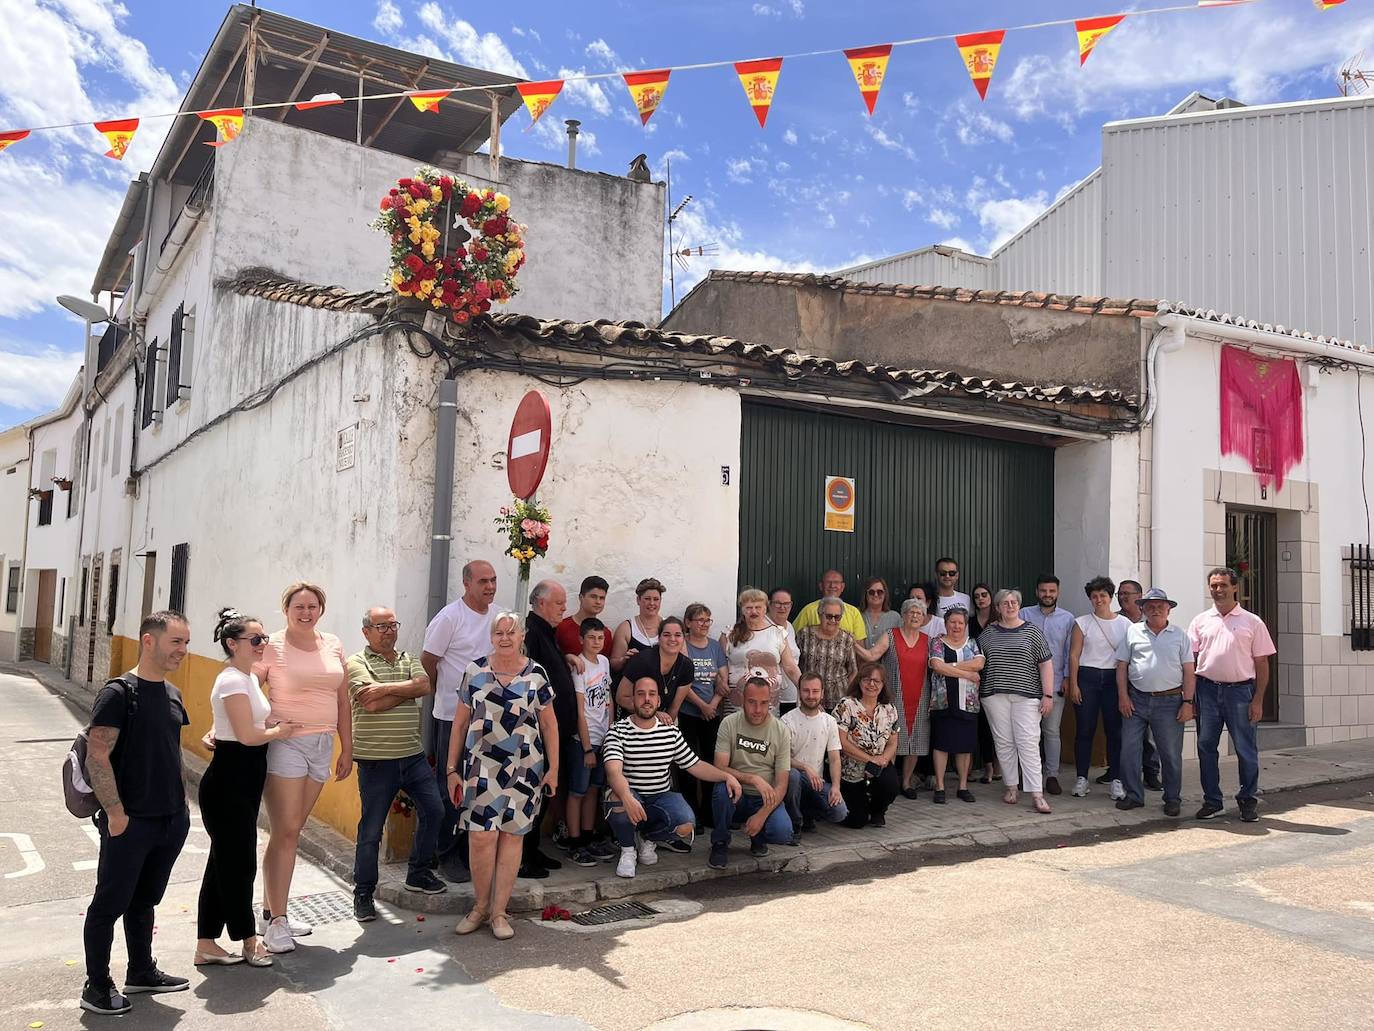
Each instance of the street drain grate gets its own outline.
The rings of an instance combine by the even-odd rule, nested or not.
[[[290,916],[302,919],[315,926],[354,920],[352,895],[338,890],[317,894],[291,898],[288,904]]]
[[[572,922],[586,926],[602,925],[627,920],[658,916],[657,911],[641,903],[632,901],[610,904],[595,908],[573,916]]]

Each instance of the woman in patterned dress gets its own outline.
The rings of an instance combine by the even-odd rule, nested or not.
[[[885,812],[898,793],[897,777],[893,767],[897,749],[897,712],[891,702],[882,667],[879,663],[866,663],[859,667],[845,695],[834,708],[841,745],[841,793],[850,812],[843,826],[858,829],[868,825],[885,826]]]
[[[814,673],[821,676],[826,707],[833,707],[841,700],[857,669],[854,638],[840,626],[844,611],[844,603],[838,597],[825,597],[820,600],[818,607],[819,624],[805,627],[797,633],[801,674]]]
[[[931,720],[931,740],[935,773],[935,788],[933,800],[937,805],[945,803],[944,777],[950,754],[954,755],[959,781],[957,797],[966,802],[976,801],[968,787],[972,755],[977,744],[979,719],[981,712],[978,688],[985,660],[977,644],[967,631],[968,615],[964,607],[956,605],[945,612],[946,632],[934,638],[930,645],[928,698]]]
[[[494,618],[491,628],[492,653],[469,664],[461,686],[447,761],[448,789],[461,813],[460,822],[469,832],[470,863],[475,905],[455,930],[466,935],[488,922],[496,939],[507,940],[515,934],[505,912],[521,860],[523,835],[532,829],[540,814],[541,796],[553,794],[558,780],[558,730],[552,703],[554,692],[544,669],[523,654],[524,631],[519,617],[507,611]]]

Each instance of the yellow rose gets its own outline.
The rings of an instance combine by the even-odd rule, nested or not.
[[[421,244],[421,253],[427,260],[432,259],[435,253],[435,248],[433,243],[427,241]]]
[[[442,199],[442,192],[439,186],[431,186],[431,200],[435,203],[439,203]]]
[[[432,301],[432,307],[439,310],[443,305],[442,299],[436,296]]]
[[[435,281],[432,279],[425,279],[420,282],[419,291],[420,296],[426,298],[434,291]]]
[[[421,224],[418,218],[413,215],[405,220],[405,224],[413,231],[419,231],[421,227]]]
[[[409,208],[416,215],[422,215],[428,210],[430,203],[423,199],[416,199]]]
[[[498,210],[504,213],[509,210],[510,202],[509,197],[503,194],[498,193],[495,197],[495,204]]]
[[[404,276],[400,270],[394,270],[391,275],[391,282],[396,286],[400,285],[404,280]]]
[[[412,244],[420,244],[422,240],[422,233],[417,229],[408,234],[408,238]]]

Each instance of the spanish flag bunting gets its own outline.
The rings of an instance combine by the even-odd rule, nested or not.
[[[29,135],[30,130],[16,130],[12,131],[0,132],[0,152],[2,152],[11,145],[24,139]]]
[[[664,98],[672,69],[661,69],[652,71],[623,73],[624,80],[641,118],[642,124],[646,124]]]
[[[753,111],[761,127],[766,126],[767,117],[776,92],[777,82],[783,60],[781,57],[735,63],[735,68]]]
[[[136,133],[140,120],[136,118],[125,119],[99,122],[95,123],[95,129],[105,136],[110,145],[110,149],[104,154],[114,160],[122,160]]]
[[[1098,42],[1110,32],[1124,19],[1125,15],[1110,16],[1076,20],[1075,25],[1080,53],[1080,67],[1084,64]]]
[[[244,113],[242,108],[234,108],[200,112],[199,117],[204,120],[212,123],[217,130],[218,138],[214,141],[207,141],[207,145],[214,147],[219,147],[237,138],[243,128]]]
[[[1314,0],[1314,5],[1320,10],[1324,11],[1343,4],[1346,0]]]
[[[563,80],[552,80],[540,82],[524,82],[517,84],[517,88],[531,116],[531,125],[538,121],[559,94],[563,86]]]
[[[308,100],[295,103],[294,107],[300,111],[307,111],[323,107],[339,105],[345,102],[337,92],[328,92],[314,95]]]
[[[419,112],[437,113],[440,102],[450,94],[453,90],[439,90],[437,91],[409,91],[405,94]]]
[[[864,48],[850,49],[844,51],[870,116],[873,114],[875,106],[884,78],[892,47],[889,44]]]
[[[989,84],[993,74],[1005,33],[1005,29],[955,36],[955,41],[971,79],[981,98],[985,100]]]

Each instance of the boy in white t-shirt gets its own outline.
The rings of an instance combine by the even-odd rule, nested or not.
[[[613,700],[610,665],[602,651],[607,632],[604,623],[595,617],[584,618],[579,628],[582,647],[583,672],[573,672],[572,677],[578,701],[578,734],[573,740],[574,750],[565,760],[570,771],[569,802],[566,811],[570,858],[576,865],[588,867],[615,855],[614,849],[606,852],[603,842],[594,842],[592,832],[595,825],[600,789],[605,783],[605,775],[600,756],[600,750],[610,725]]]
[[[841,823],[849,813],[840,791],[840,767],[841,749],[836,719],[823,709],[824,695],[822,678],[812,671],[802,675],[798,688],[798,707],[789,711],[780,719],[791,735],[792,747],[788,789],[785,798],[786,809],[793,822],[794,834],[815,829],[815,815],[828,822]]]

